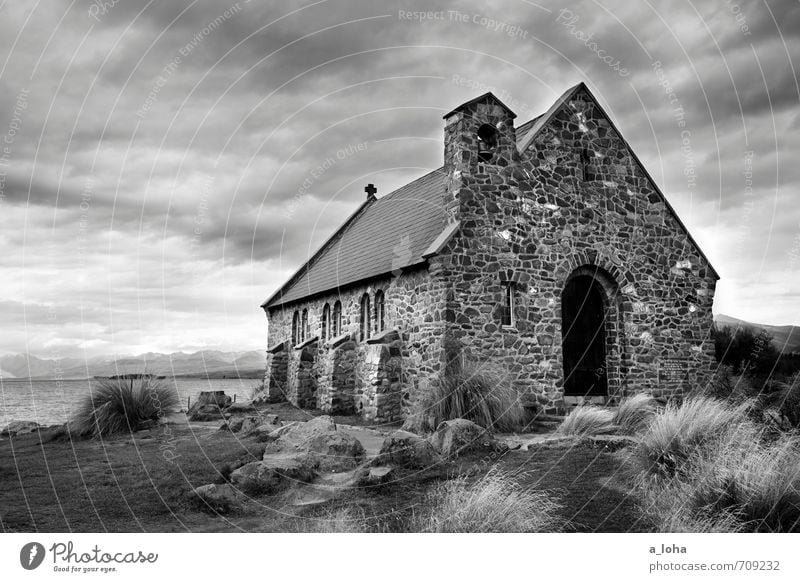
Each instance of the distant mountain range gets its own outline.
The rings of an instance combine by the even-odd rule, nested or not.
[[[258,351],[234,352],[210,351],[200,351],[193,353],[178,352],[169,354],[149,353],[136,356],[106,356],[87,359],[67,358],[55,360],[38,358],[29,354],[20,354],[0,356],[0,378],[56,378],[72,379],[144,372],[167,376],[189,376],[219,378],[229,377],[258,378],[263,376],[266,364],[264,352]]]
[[[773,344],[780,353],[788,354],[795,353],[800,353],[800,327],[791,325],[776,326],[763,324],[752,323],[722,314],[717,314],[714,319],[717,326],[736,327],[752,329],[757,333],[764,329],[773,339]]]
[[[227,352],[208,350],[191,353],[176,352],[171,354],[149,353],[133,356],[97,357],[86,360],[73,358],[55,360],[39,358],[28,354],[0,356],[0,378],[22,378],[29,377],[48,378],[61,377],[66,379],[148,372],[154,374],[168,376],[187,376],[221,378],[226,377],[259,378],[263,376],[266,365],[264,351]],[[790,325],[776,326],[753,323],[721,314],[714,316],[717,325],[752,329],[757,332],[763,329],[772,336],[776,348],[783,353],[800,353],[800,327]]]

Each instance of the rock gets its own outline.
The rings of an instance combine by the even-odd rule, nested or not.
[[[194,404],[187,413],[187,417],[189,421],[205,422],[223,419],[227,418],[226,417],[222,410],[214,404],[198,406]]]
[[[224,391],[201,391],[197,399],[190,407],[186,414],[190,421],[211,421],[225,418],[223,410],[231,405],[231,397],[225,395]]]
[[[265,432],[271,432],[281,426],[281,422],[276,415],[265,415],[265,417],[257,415],[242,416],[234,417],[221,424],[220,430],[228,430],[235,433],[250,434],[256,431],[259,427],[263,426]]]
[[[287,425],[286,429],[280,428],[280,433],[276,434],[277,438],[268,438],[273,441],[267,447],[268,452],[284,451],[291,452],[308,451],[309,442],[318,436],[336,433],[336,427],[333,419],[329,416],[318,416],[306,422],[300,422]]]
[[[440,457],[429,442],[416,434],[401,430],[393,433],[385,438],[379,453],[374,462],[376,464],[390,463],[407,468],[427,468],[441,461]]]
[[[0,432],[0,436],[7,437],[12,437],[24,434],[29,434],[35,432],[41,428],[38,423],[31,421],[23,421],[15,420],[17,421],[12,421]]]
[[[341,471],[354,468],[364,459],[366,452],[361,442],[352,435],[342,432],[329,432],[312,437],[308,442],[308,450],[318,461],[322,470],[333,471]]]
[[[252,403],[248,402],[234,402],[229,406],[225,408],[225,411],[232,414],[254,412],[258,410]]]
[[[501,446],[487,430],[471,421],[464,419],[455,419],[448,421],[442,422],[435,433],[430,437],[430,443],[437,452],[446,457],[457,456],[462,453],[476,451],[492,451]]]
[[[240,508],[241,506],[239,493],[229,484],[210,484],[193,489],[194,499],[199,502],[202,508],[217,513],[226,513]]]
[[[378,466],[369,468],[368,472],[363,473],[360,477],[359,482],[359,486],[373,486],[385,484],[392,480],[396,472],[394,467],[390,466]]]
[[[273,494],[288,487],[297,482],[308,483],[316,477],[315,462],[306,455],[284,456],[280,455],[265,456],[262,461],[257,461],[246,464],[232,472],[230,478],[232,484],[246,493],[253,494]]]

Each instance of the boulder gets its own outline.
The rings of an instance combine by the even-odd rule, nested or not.
[[[287,488],[296,482],[307,483],[316,478],[315,461],[306,455],[295,455],[291,456],[277,455],[268,455],[263,460],[249,463],[233,471],[230,478],[232,484],[242,491],[249,494],[272,494]]]
[[[288,425],[286,428],[281,427],[278,433],[273,432],[267,440],[272,440],[267,448],[267,452],[274,452],[279,451],[292,452],[307,451],[311,440],[321,435],[335,434],[336,426],[333,420],[330,416],[318,416],[306,422],[299,422]]]
[[[234,402],[224,409],[225,411],[232,414],[243,413],[256,412],[257,408],[250,402]]]
[[[31,421],[24,421],[16,420],[11,422],[0,432],[0,436],[5,437],[12,437],[24,434],[29,434],[37,431],[41,428],[38,423]]]
[[[250,434],[258,430],[262,427],[261,431],[269,433],[282,425],[282,424],[276,415],[267,415],[263,416],[257,415],[242,416],[234,417],[223,423],[220,427],[221,430],[228,430],[235,433]]]
[[[308,451],[319,463],[321,469],[331,471],[342,471],[355,468],[364,458],[366,453],[362,443],[352,435],[340,431],[338,432],[329,432],[316,435],[308,441]]]
[[[486,429],[466,419],[455,419],[442,422],[435,433],[429,437],[430,442],[435,450],[445,457],[456,456],[463,453],[477,451],[493,451],[502,447]]]
[[[358,486],[375,486],[385,484],[389,482],[395,477],[396,471],[394,467],[390,466],[376,466],[370,468],[359,476]]]
[[[441,460],[431,443],[419,436],[410,432],[400,430],[392,433],[385,438],[379,453],[374,462],[381,465],[388,463],[403,467],[420,469],[432,466]]]
[[[230,484],[210,484],[193,489],[194,499],[199,502],[200,506],[204,509],[217,513],[227,513],[229,512],[241,508],[240,497],[237,491]]]
[[[186,414],[190,421],[211,421],[225,418],[223,410],[231,405],[232,399],[222,391],[202,391],[195,402],[191,404],[189,409]]]

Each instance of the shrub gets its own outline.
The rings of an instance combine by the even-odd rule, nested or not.
[[[507,372],[494,364],[474,362],[461,355],[452,363],[443,377],[429,385],[428,390],[424,391],[410,416],[416,420],[416,426],[411,428],[425,432],[433,431],[443,421],[465,418],[489,430],[509,432],[521,429],[525,423],[525,411],[521,405],[518,393],[512,385]]]
[[[611,410],[604,408],[583,405],[575,408],[570,412],[562,423],[557,428],[555,432],[562,435],[587,436],[601,434],[606,434],[614,432],[615,428],[612,423],[614,414]]]
[[[767,395],[767,404],[773,406],[784,420],[793,428],[800,428],[800,373],[796,373],[788,382],[775,382],[773,391]]]
[[[641,393],[621,400],[619,406],[615,411],[611,422],[617,428],[617,432],[623,434],[632,435],[640,432],[647,428],[657,412],[657,404],[654,398],[650,394]]]
[[[751,426],[745,416],[750,404],[746,402],[737,406],[703,396],[688,398],[680,405],[671,402],[662,413],[655,416],[642,436],[639,443],[633,450],[630,460],[637,469],[645,474],[670,476],[681,470],[692,455],[701,448],[723,438],[732,431],[746,430]],[[754,427],[750,432],[755,432]]]
[[[473,483],[468,476],[461,476],[436,485],[426,499],[426,505],[416,522],[416,531],[444,533],[494,533],[547,532],[565,528],[566,522],[556,514],[561,507],[547,492],[523,488],[517,481],[522,474],[511,474],[494,467]]]
[[[178,395],[174,389],[160,380],[148,375],[142,375],[136,378],[102,379],[94,383],[89,394],[80,401],[69,423],[70,432],[82,436],[105,436],[123,432],[133,432],[140,429],[147,421],[157,422],[160,418],[175,411],[178,405]]]
[[[704,515],[728,514],[734,516],[745,531],[777,532],[800,531],[800,440],[796,437],[784,437],[775,442],[767,444],[741,437],[728,440],[698,466],[687,491],[689,503],[694,510]]]

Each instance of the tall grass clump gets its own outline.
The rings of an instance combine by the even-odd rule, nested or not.
[[[784,436],[776,441],[767,443],[736,438],[721,444],[717,451],[700,462],[686,492],[687,501],[693,510],[701,515],[732,515],[740,524],[743,531],[772,532],[800,532],[800,439],[792,436]]]
[[[98,437],[124,432],[134,432],[148,421],[155,422],[178,409],[179,400],[176,390],[162,381],[146,374],[135,378],[101,379],[94,382],[89,393],[78,404],[69,423],[69,432],[82,436]]]
[[[734,432],[754,434],[755,430],[747,419],[748,402],[739,405],[735,405],[704,396],[688,398],[680,405],[673,402],[669,403],[663,412],[655,416],[633,450],[630,460],[638,471],[648,475],[670,476],[681,471],[693,454]]]
[[[563,530],[566,526],[565,520],[557,515],[561,507],[548,493],[523,487],[518,482],[519,474],[515,475],[494,467],[472,483],[467,475],[439,483],[427,496],[424,509],[416,519],[415,531],[443,533],[498,533],[549,532]]]
[[[461,418],[468,419],[489,430],[508,432],[519,430],[526,424],[525,412],[520,401],[519,394],[512,384],[508,372],[495,364],[473,361],[461,354],[452,361],[444,375],[436,381],[431,382],[427,390],[423,393],[411,414],[417,421],[417,426],[412,428],[426,432],[435,430],[441,422]]]
[[[656,414],[657,408],[656,400],[650,395],[643,392],[621,400],[619,405],[615,412],[611,422],[615,426],[618,433],[622,434],[631,435],[639,433],[645,430]]]
[[[615,429],[613,423],[614,413],[609,409],[594,406],[582,405],[573,409],[556,429],[555,433],[560,435],[585,436],[614,433]]]

